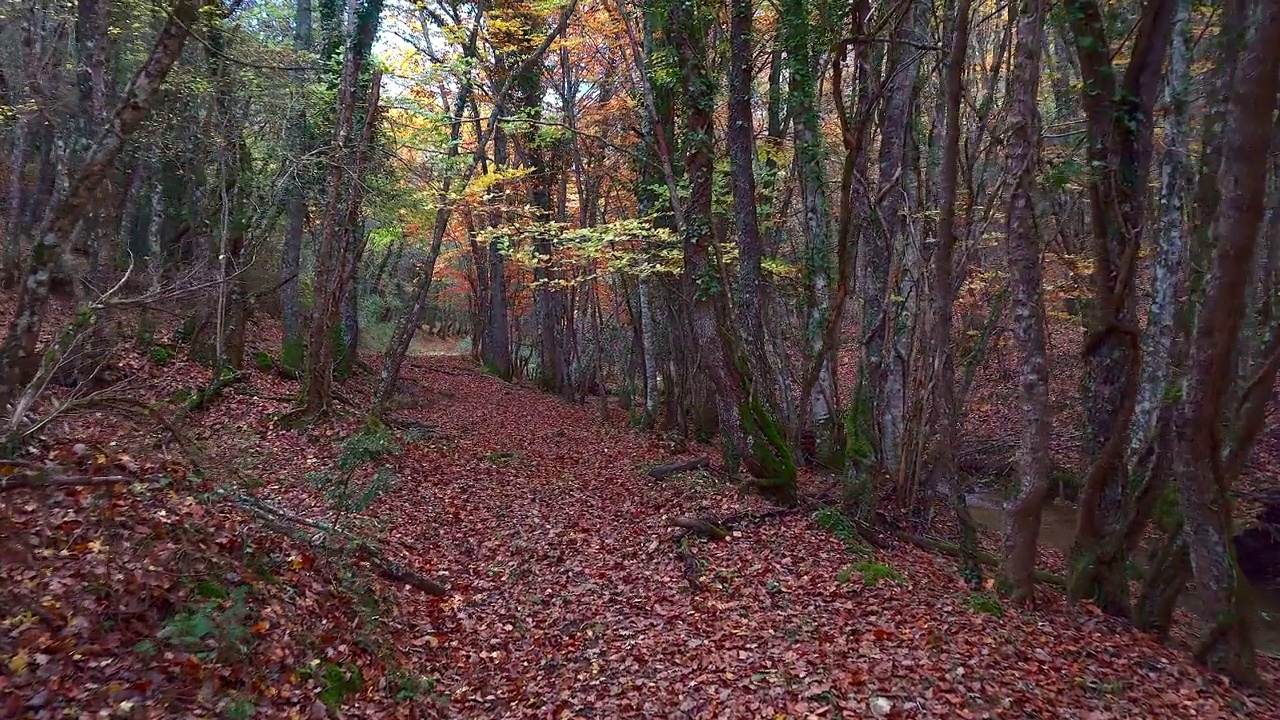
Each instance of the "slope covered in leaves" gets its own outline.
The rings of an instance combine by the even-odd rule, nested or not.
[[[5,565],[22,571],[3,587],[4,627],[0,629],[0,714],[19,718],[105,711],[123,717],[847,717],[1275,717],[1280,708],[1263,694],[1244,695],[1192,665],[1186,655],[1084,608],[1069,608],[1047,590],[1034,613],[1001,608],[992,595],[970,593],[950,561],[909,547],[857,552],[831,513],[814,518],[816,508],[750,521],[772,509],[713,474],[692,473],[655,483],[643,471],[672,457],[666,444],[628,429],[620,416],[603,422],[595,405],[577,406],[481,374],[462,359],[415,360],[391,418],[399,451],[386,457],[397,479],[344,526],[381,539],[400,562],[449,584],[448,596],[435,597],[376,579],[361,559],[335,559],[261,526],[231,501],[245,493],[315,521],[331,520],[331,503],[309,474],[332,466],[341,440],[359,428],[365,379],[347,382],[337,418],[295,430],[277,422],[295,385],[253,370],[206,409],[185,417],[187,439],[205,448],[204,473],[188,473],[184,449],[156,428],[130,433],[103,415],[72,419],[48,453],[83,472],[169,480],[100,488],[3,493]],[[202,372],[185,362],[154,369],[143,360],[136,365],[159,403]],[[672,516],[744,517],[724,541],[680,537]]]
[[[665,458],[658,446],[633,433],[600,422],[593,406],[577,407],[470,372],[463,366],[434,362],[412,371],[430,394],[424,407],[405,412],[443,429],[439,440],[414,448],[402,461],[419,471],[387,501],[398,543],[418,548],[425,563],[453,577],[453,595],[444,603],[424,608],[434,626],[427,638],[442,688],[458,716],[599,717],[685,716],[790,717],[884,714],[928,717],[1145,716],[1264,716],[1278,709],[1260,696],[1244,697],[1190,665],[1185,655],[1085,609],[1071,609],[1047,594],[1038,612],[993,614],[988,598],[971,596],[950,562],[906,547],[860,557],[799,512],[743,528],[722,542],[693,541],[688,547],[699,563],[700,588],[692,591],[667,516],[764,511],[757,500],[708,479],[648,482],[639,469]]]

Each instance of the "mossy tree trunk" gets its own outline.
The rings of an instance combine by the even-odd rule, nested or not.
[[[795,469],[785,439],[775,418],[752,390],[749,365],[731,316],[724,276],[716,261],[712,225],[712,197],[714,153],[715,87],[708,71],[706,42],[713,13],[704,3],[675,1],[669,9],[669,38],[682,64],[681,86],[685,96],[685,176],[690,192],[680,214],[680,233],[684,249],[684,279],[692,295],[691,321],[694,339],[698,344],[702,370],[710,380],[715,393],[720,435],[727,466],[734,472],[740,465],[760,480],[759,488],[787,503],[795,500]]]

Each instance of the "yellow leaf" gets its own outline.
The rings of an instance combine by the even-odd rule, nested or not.
[[[20,674],[27,666],[29,662],[29,658],[24,650],[15,655],[8,661],[7,666],[11,673],[15,675]]]

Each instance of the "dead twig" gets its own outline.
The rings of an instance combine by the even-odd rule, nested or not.
[[[248,495],[236,495],[233,499],[237,505],[263,520],[272,528],[319,549],[329,551],[335,550],[326,537],[342,537],[356,553],[373,566],[379,575],[391,581],[406,584],[430,595],[442,596],[448,593],[447,586],[427,577],[387,557],[383,548],[371,540],[333,526],[285,511]],[[299,526],[317,531],[313,536],[299,530]]]
[[[24,488],[38,489],[43,488],[56,488],[113,485],[144,481],[149,480],[118,475],[108,476],[48,475],[40,473],[23,473],[0,478],[0,492]]]

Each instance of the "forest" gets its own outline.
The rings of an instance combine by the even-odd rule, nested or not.
[[[243,718],[409,717],[1053,718],[1280,717],[1280,47],[1280,1],[1255,0],[0,0],[0,717]]]

